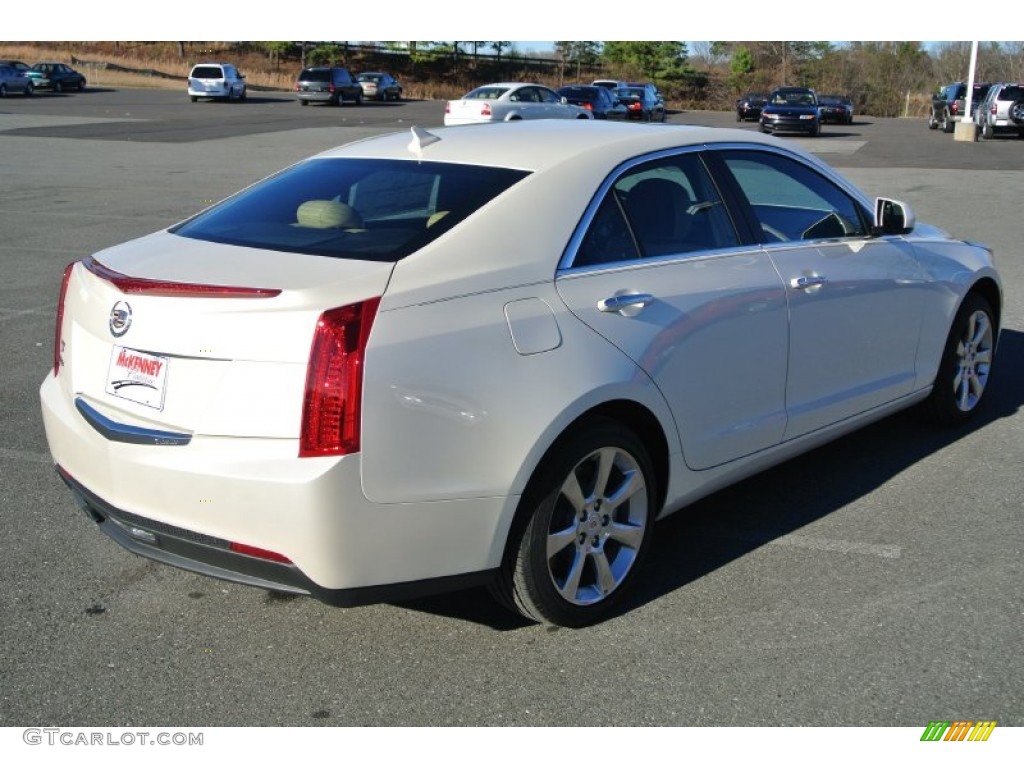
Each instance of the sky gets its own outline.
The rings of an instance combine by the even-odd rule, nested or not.
[[[349,4],[340,15],[337,0],[305,0],[302,13],[261,13],[256,5],[206,3],[198,12],[184,12],[180,5],[140,5],[138,0],[95,0],[84,14],[76,0],[50,0],[45,17],[31,12],[4,15],[0,36],[7,40],[304,40],[314,31],[325,39],[376,40],[394,39],[443,40],[500,37],[518,40],[521,51],[533,46],[550,48],[550,41],[530,42],[535,38],[614,40],[647,40],[654,36],[693,40],[828,40],[839,37],[851,40],[926,40],[1005,39],[1008,26],[998,13],[965,14],[961,4],[934,0],[923,6],[884,0],[858,0],[855,7],[829,7],[785,0],[770,4],[749,0],[732,0],[728,5],[667,3],[662,0],[630,0],[628,13],[584,13],[586,5],[534,0],[516,0],[506,6],[482,4],[475,0],[389,0],[385,7],[372,4]],[[323,23],[311,24],[318,17]]]

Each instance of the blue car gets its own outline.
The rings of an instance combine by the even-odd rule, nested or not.
[[[813,89],[798,87],[782,87],[774,90],[761,111],[760,122],[760,130],[767,133],[796,132],[816,136],[820,134],[820,120],[818,99]]]

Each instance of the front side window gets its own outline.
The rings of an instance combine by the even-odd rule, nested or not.
[[[577,267],[662,256],[691,253],[739,245],[738,236],[720,195],[698,154],[686,153],[644,163],[624,171],[604,196],[582,240],[573,263]]]
[[[862,236],[868,233],[861,206],[838,186],[801,162],[769,152],[731,150],[718,153],[748,200],[766,242],[797,241]]]
[[[298,164],[170,230],[179,236],[239,246],[332,257],[394,262],[422,248],[524,177],[529,172],[502,168],[414,161],[335,158],[318,158]]]

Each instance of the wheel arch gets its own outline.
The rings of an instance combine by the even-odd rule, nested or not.
[[[997,329],[1001,327],[1002,294],[1000,289],[994,280],[988,277],[983,277],[973,284],[965,294],[964,299],[971,294],[976,294],[985,299],[994,313]]]
[[[524,468],[525,481],[515,485],[524,489],[519,499],[529,497],[535,484],[539,481],[542,469],[569,438],[590,423],[604,420],[617,423],[630,430],[641,440],[648,452],[655,476],[655,509],[660,511],[666,502],[671,470],[669,440],[656,414],[645,405],[635,400],[615,399],[592,406],[575,417],[552,438],[537,460]],[[515,532],[527,524],[528,515],[524,511],[518,500],[510,529],[506,532],[503,547],[507,556],[510,542],[516,539]]]

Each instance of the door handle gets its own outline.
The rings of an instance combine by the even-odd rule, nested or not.
[[[801,289],[808,289],[821,286],[827,283],[827,278],[820,276],[803,276],[801,277],[793,278],[790,283],[792,288]]]
[[[654,301],[653,295],[645,293],[632,293],[609,297],[598,302],[596,307],[603,312],[615,312],[628,317],[636,316],[646,306]]]

